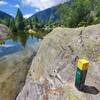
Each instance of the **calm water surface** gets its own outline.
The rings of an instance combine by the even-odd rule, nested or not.
[[[26,44],[24,48],[22,44],[20,41],[16,41],[16,42],[11,39],[5,40],[5,44],[1,45],[0,46],[0,58],[6,55],[14,53],[19,51],[25,49],[26,46],[30,47],[35,46],[33,45],[39,41],[37,38],[33,37],[33,38],[30,36],[29,36],[26,41]],[[28,49],[30,49],[29,47]]]

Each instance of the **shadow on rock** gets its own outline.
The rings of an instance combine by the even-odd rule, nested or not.
[[[100,92],[96,87],[92,86],[83,85],[82,88],[82,90],[79,90],[86,93],[94,94],[95,95],[99,93]]]

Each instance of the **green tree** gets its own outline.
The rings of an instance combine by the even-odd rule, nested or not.
[[[29,24],[31,29],[33,29],[32,21],[33,20],[29,19]]]
[[[76,20],[77,18],[76,23],[77,26],[80,22],[85,21],[83,22],[88,22],[88,20],[90,16],[89,17],[91,10],[91,1],[89,0],[76,0],[76,1],[73,7],[73,11],[76,13],[75,18]]]
[[[61,24],[68,27],[77,27],[77,26],[81,24],[79,23],[86,24],[84,25],[88,24],[88,21],[90,17],[91,7],[91,0],[72,0],[74,1],[68,4],[65,3],[65,4],[60,5],[60,9],[58,11],[60,15]]]
[[[38,16],[34,16],[32,19],[32,24],[37,25],[35,24],[39,23],[39,21],[37,17]]]
[[[10,19],[10,22],[9,27],[12,32],[16,32],[17,31],[16,28],[14,19]]]
[[[6,18],[5,19],[5,26],[6,24],[9,28],[10,23],[10,19],[13,19],[8,17]]]
[[[17,30],[24,30],[24,25],[25,27],[23,15],[19,8],[18,8],[15,20],[15,23]]]
[[[97,0],[96,3],[96,11],[97,17],[100,17],[100,0]]]

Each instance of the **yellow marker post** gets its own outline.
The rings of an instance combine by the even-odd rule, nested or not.
[[[80,90],[81,90],[83,85],[84,85],[85,81],[88,68],[89,64],[89,61],[85,59],[79,59],[77,62],[77,68],[76,75],[75,86]]]
[[[77,67],[81,70],[87,70],[89,65],[89,61],[85,59],[79,59],[77,65]]]

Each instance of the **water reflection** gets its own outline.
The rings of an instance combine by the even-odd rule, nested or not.
[[[15,42],[12,40],[6,40],[5,43],[6,44],[0,45],[0,57],[5,56],[5,55],[17,52],[22,49],[22,46],[19,44],[21,43]]]
[[[20,43],[21,43],[23,47],[25,47],[27,40],[29,37],[29,36],[26,32],[22,31],[17,32],[19,33],[13,33],[15,34],[11,36],[11,39],[13,39],[13,41],[20,41]]]
[[[24,32],[20,32],[18,33],[13,36],[12,36],[8,39],[4,41],[4,44],[0,45],[0,57],[2,57],[8,54],[14,53],[19,51],[23,49],[27,46],[31,46],[31,47],[36,43],[38,42],[38,39],[32,36],[31,36]]]

